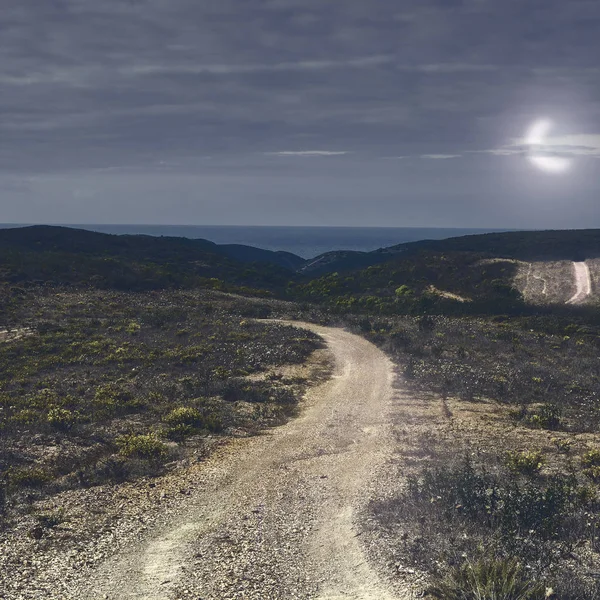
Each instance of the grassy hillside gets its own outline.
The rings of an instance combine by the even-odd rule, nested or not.
[[[546,261],[559,257],[568,260],[600,255],[600,234],[599,230],[577,231],[514,232],[410,243],[370,253],[340,252],[329,253],[309,262],[286,252],[272,252],[238,245],[220,246],[204,240],[126,235],[118,236],[59,227],[28,227],[0,231],[0,301],[5,305],[16,298],[8,288],[21,285],[70,285],[120,290],[185,289],[206,288],[257,295],[271,295],[295,301],[310,302],[338,312],[358,311],[385,314],[462,314],[519,313],[530,309],[514,280],[523,278],[516,260],[542,256]],[[511,260],[497,261],[498,256]],[[336,266],[344,268],[330,272]]]
[[[600,559],[598,532],[600,525],[600,409],[598,401],[600,328],[581,320],[554,315],[527,317],[456,317],[406,316],[347,318],[347,325],[382,347],[395,361],[402,374],[402,386],[411,388],[404,412],[397,415],[399,485],[394,494],[371,502],[371,517],[378,522],[381,558],[388,564],[402,565],[399,576],[411,568],[431,574],[440,594],[431,598],[520,598],[512,595],[467,595],[466,569],[480,585],[491,567],[505,573],[512,561],[528,566],[523,578],[543,584],[540,599],[596,600],[600,593],[600,583],[595,575]],[[544,596],[546,588],[554,592]]]

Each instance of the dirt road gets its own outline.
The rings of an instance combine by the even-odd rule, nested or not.
[[[589,268],[586,262],[573,262],[574,270],[574,274],[576,286],[576,292],[567,302],[567,304],[579,304],[586,300],[591,295],[591,278]]]
[[[377,491],[378,476],[393,450],[389,413],[391,409],[393,372],[391,363],[384,354],[366,340],[339,329],[302,324],[323,337],[336,362],[333,378],[308,392],[300,417],[259,437],[243,440],[228,452],[207,462],[202,480],[183,511],[133,546],[124,548],[73,596],[90,599],[108,598],[113,600],[131,598],[157,600],[193,598],[197,600],[242,599],[394,600],[401,597],[391,593],[369,560],[357,526],[363,506]]]

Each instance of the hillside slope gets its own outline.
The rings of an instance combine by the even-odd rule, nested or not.
[[[290,286],[290,292],[299,299],[323,303],[332,308],[343,311],[350,310],[368,311],[384,313],[435,312],[462,313],[466,312],[513,311],[523,306],[521,295],[513,284],[517,271],[517,264],[504,261],[488,261],[485,254],[464,252],[443,253],[424,251],[417,251],[396,256],[382,263],[351,271],[332,273]]]
[[[409,255],[422,251],[438,253],[460,252],[467,253],[475,253],[483,256],[509,258],[527,261],[557,261],[561,260],[578,261],[600,257],[600,230],[595,229],[587,230],[558,230],[511,232],[470,235],[440,240],[425,240],[401,244],[366,253],[341,251],[328,253],[315,258],[300,267],[302,273],[312,276],[319,276],[327,273],[349,271],[383,263],[396,258],[400,255]]]
[[[205,285],[209,279],[218,279],[230,285],[269,289],[283,288],[288,279],[304,260],[290,253],[276,252],[236,245],[221,246],[205,240],[134,235],[113,235],[55,226],[34,226],[0,230],[0,279],[9,283],[30,282],[61,284],[82,284],[123,289],[150,289],[156,287]]]

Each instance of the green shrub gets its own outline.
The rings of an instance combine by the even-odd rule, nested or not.
[[[450,571],[444,580],[436,582],[428,591],[430,597],[442,600],[542,600],[547,597],[545,587],[541,584],[529,580],[520,564],[514,559],[483,559],[474,563],[466,562]]]
[[[94,399],[93,404],[94,411],[97,417],[102,418],[112,417],[116,414],[122,414],[136,412],[145,405],[140,398],[136,398],[132,392],[117,383],[110,383],[97,388]]]
[[[60,399],[56,391],[48,388],[43,388],[34,395],[29,398],[27,403],[31,408],[46,409],[52,406],[56,406],[60,403]]]
[[[29,468],[16,468],[9,471],[8,478],[10,485],[16,487],[28,487],[37,488],[42,487],[53,479],[50,473],[41,467],[31,467]]]
[[[180,424],[176,424],[168,427],[160,434],[170,440],[177,441],[183,441],[188,437],[194,435],[198,430],[190,425]]]
[[[174,409],[162,419],[168,426],[164,433],[167,438],[174,440],[182,440],[189,436],[194,434],[199,429],[204,427],[204,421],[203,416],[200,411],[192,407],[179,407]]]
[[[39,423],[43,421],[43,417],[38,411],[31,409],[22,409],[13,415],[11,419],[12,422],[18,425],[22,425],[31,426]]]
[[[193,407],[179,407],[174,409],[163,418],[164,422],[171,426],[182,425],[186,425],[194,427],[201,427],[203,423],[202,413]]]
[[[193,434],[200,429],[216,432],[221,431],[224,426],[219,410],[214,404],[204,399],[196,399],[206,404],[201,410],[191,407],[179,407],[174,409],[162,419],[169,426],[164,435],[171,439],[182,439]]]
[[[136,334],[140,331],[141,327],[138,322],[132,321],[125,326],[125,331],[131,335],[135,335]]]
[[[557,430],[561,428],[562,424],[562,409],[558,405],[552,404],[544,404],[539,409],[537,413],[531,416],[529,420],[532,425],[549,430]]]
[[[544,463],[544,458],[541,452],[537,450],[533,451],[520,451],[508,452],[506,459],[506,463],[509,469],[514,473],[532,476],[540,471]]]
[[[556,438],[555,437],[552,441],[555,445],[557,449],[560,453],[567,454],[569,453],[573,445],[571,440]]]
[[[581,460],[582,466],[587,468],[592,467],[600,467],[600,449],[595,448],[588,451],[582,455]]]
[[[402,285],[396,289],[394,294],[398,297],[402,297],[412,295],[412,290],[406,285]]]
[[[211,432],[219,432],[223,430],[224,424],[221,416],[215,413],[211,413],[203,416],[203,428]]]
[[[126,457],[135,457],[150,460],[160,459],[165,457],[167,453],[167,446],[153,434],[129,434],[118,438],[116,442],[122,455]]]
[[[50,425],[60,431],[68,431],[78,422],[80,417],[79,413],[66,409],[56,407],[49,410],[47,417],[47,420]]]
[[[581,461],[583,469],[583,474],[591,480],[595,482],[600,482],[600,450],[596,449],[592,449],[588,451],[581,457]]]

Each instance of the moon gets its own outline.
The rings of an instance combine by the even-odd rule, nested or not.
[[[530,146],[530,153],[527,158],[532,164],[541,170],[550,173],[563,173],[569,170],[571,166],[571,160],[564,157],[538,155],[536,152],[544,151],[546,147],[545,141],[553,125],[551,121],[547,119],[542,119],[535,122],[530,128],[525,139],[526,145]]]

